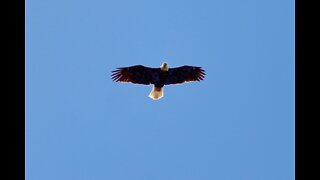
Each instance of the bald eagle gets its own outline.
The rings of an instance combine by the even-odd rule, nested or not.
[[[139,84],[148,85],[153,84],[153,88],[149,95],[153,100],[157,100],[163,97],[163,89],[164,85],[179,84],[186,82],[203,80],[205,76],[205,71],[201,67],[191,66],[187,66],[187,65],[179,67],[173,68],[169,68],[167,63],[163,63],[159,68],[154,68],[146,67],[141,65],[137,65],[128,67],[122,67],[118,68],[112,72],[112,80],[118,82],[130,82],[135,84]]]

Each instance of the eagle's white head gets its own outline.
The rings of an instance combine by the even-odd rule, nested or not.
[[[168,64],[164,62],[165,63],[162,63],[161,67],[160,65],[161,71],[168,71]]]

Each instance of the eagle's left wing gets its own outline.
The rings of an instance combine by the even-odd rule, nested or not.
[[[194,81],[198,81],[203,80],[205,76],[205,72],[201,67],[189,66],[180,66],[182,67],[173,68],[169,68],[167,81],[166,82],[165,84],[167,85],[172,84],[178,84],[186,82]]]
[[[134,66],[117,68],[117,70],[112,71],[112,80],[118,82],[130,82],[136,84],[142,84],[146,85],[153,84],[159,77],[160,68],[153,68],[147,67],[140,65],[136,65]]]

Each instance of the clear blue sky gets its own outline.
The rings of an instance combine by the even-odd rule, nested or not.
[[[30,0],[26,2],[26,180],[214,180],[294,180],[294,0],[192,0],[163,0],[159,1],[137,0]],[[159,67],[164,60],[171,66],[192,65],[204,67],[207,75],[205,81],[165,87],[165,97],[157,102],[148,97],[152,86],[146,86],[112,82],[110,77],[111,71],[118,67],[141,64],[151,67]]]

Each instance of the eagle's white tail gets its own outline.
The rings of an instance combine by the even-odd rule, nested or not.
[[[153,99],[153,100],[157,100],[163,97],[163,88],[164,87],[160,88],[153,86],[152,90],[149,95],[149,97]]]

